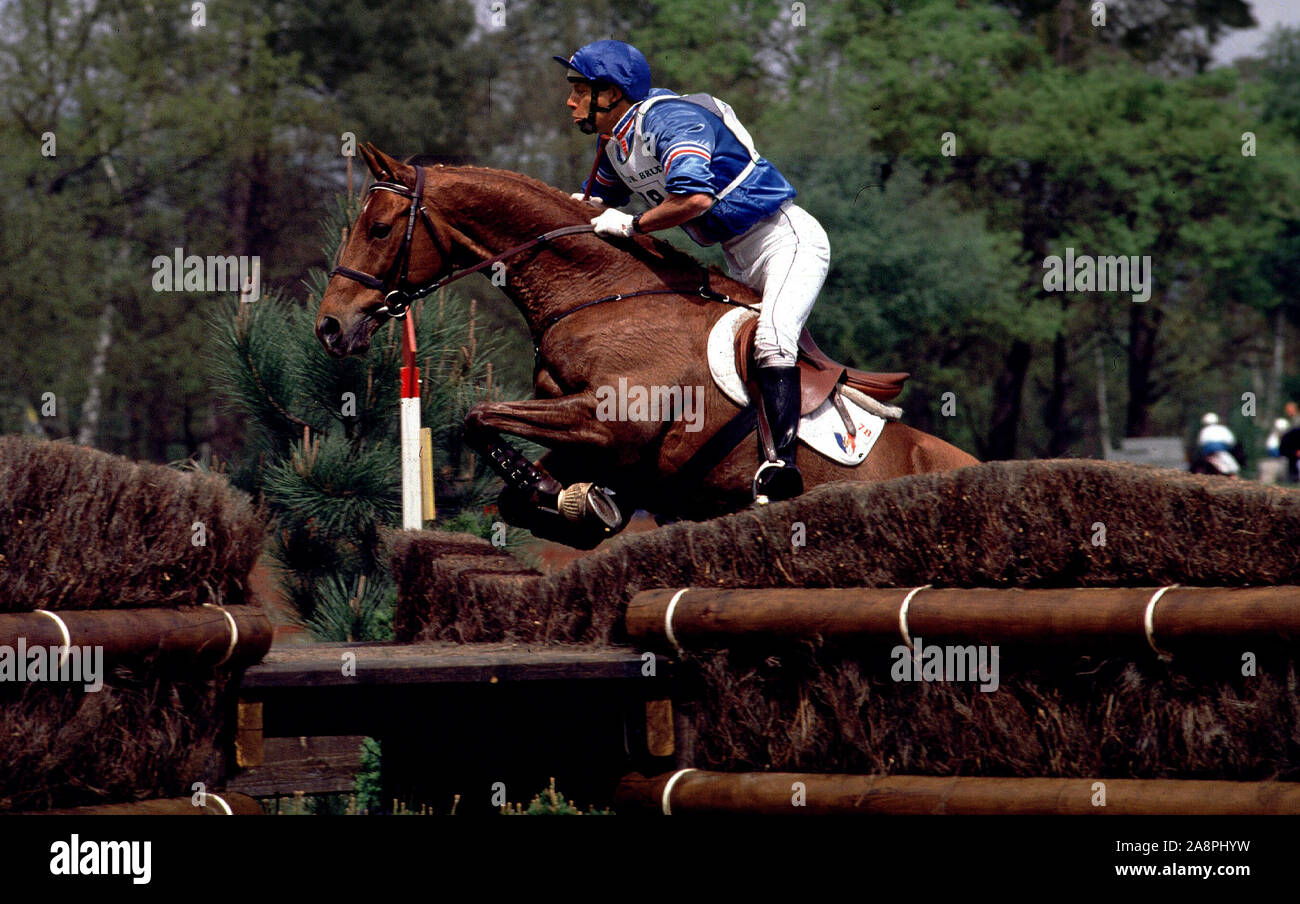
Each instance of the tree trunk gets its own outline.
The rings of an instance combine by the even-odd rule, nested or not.
[[[1022,340],[1014,340],[1007,356],[1004,369],[995,383],[993,412],[989,432],[983,446],[980,457],[986,460],[1002,460],[1014,458],[1016,453],[1017,429],[1020,416],[1024,383],[1032,353],[1030,345]]]
[[[1105,349],[1099,344],[1096,349],[1095,359],[1097,370],[1097,388],[1099,452],[1101,458],[1106,459],[1111,448],[1110,424],[1107,395],[1105,364]]]
[[[101,386],[106,368],[106,360],[112,337],[112,320],[115,308],[109,301],[105,306],[100,319],[100,329],[88,379],[89,387],[87,397],[82,410],[82,417],[77,441],[79,445],[94,446],[98,432],[101,410]]]
[[[1128,358],[1128,385],[1129,395],[1126,413],[1126,436],[1131,437],[1147,436],[1149,429],[1149,409],[1154,400],[1151,377],[1157,345],[1156,339],[1162,315],[1158,310],[1145,303],[1131,303]]]
[[[1272,366],[1268,386],[1267,408],[1265,408],[1266,416],[1270,421],[1270,430],[1272,419],[1280,416],[1283,403],[1282,398],[1282,385],[1284,370],[1285,336],[1284,332],[1285,324],[1284,305],[1279,304],[1275,312],[1274,323],[1273,351]]]
[[[1045,421],[1050,433],[1047,453],[1050,458],[1062,457],[1069,449],[1072,438],[1066,407],[1069,386],[1068,371],[1069,357],[1064,333],[1057,333],[1053,346],[1053,367],[1052,388],[1045,407]]]

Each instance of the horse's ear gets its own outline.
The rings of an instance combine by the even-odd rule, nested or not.
[[[387,154],[372,144],[367,143],[367,148],[375,161],[371,166],[372,170],[376,172],[376,178],[382,178],[386,181],[400,182],[405,184],[413,181],[413,169]]]
[[[391,181],[392,176],[391,172],[386,171],[382,163],[376,155],[377,150],[371,143],[367,142],[359,147],[361,155],[372,174],[375,179],[381,181]]]

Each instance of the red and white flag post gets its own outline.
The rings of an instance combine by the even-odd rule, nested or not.
[[[400,435],[402,470],[403,529],[417,529],[423,528],[423,504],[421,478],[421,427],[419,373],[415,357],[416,345],[412,313],[403,318],[403,365],[401,369]]]

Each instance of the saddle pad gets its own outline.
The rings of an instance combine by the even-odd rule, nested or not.
[[[834,462],[848,466],[855,466],[863,462],[879,437],[886,422],[883,418],[865,411],[845,397],[843,401],[857,429],[854,435],[846,435],[843,419],[835,408],[832,398],[828,398],[821,406],[801,418],[798,433],[799,439],[811,448]],[[707,349],[708,364],[713,379],[723,393],[736,404],[743,406],[749,404],[749,394],[736,369],[735,339],[739,329],[746,320],[758,316],[755,309],[735,308],[719,319],[710,333]]]

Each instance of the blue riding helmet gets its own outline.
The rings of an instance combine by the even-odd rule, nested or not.
[[[567,59],[557,56],[552,58],[576,72],[588,82],[603,82],[619,88],[632,103],[646,99],[651,87],[651,73],[649,65],[644,56],[634,47],[624,42],[611,40],[602,40],[585,45]]]

